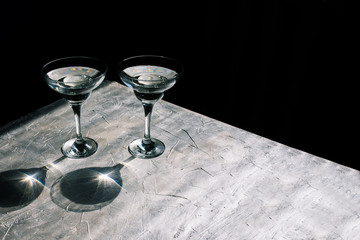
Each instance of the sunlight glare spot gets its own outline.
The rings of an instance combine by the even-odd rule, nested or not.
[[[112,181],[111,176],[110,178],[107,174],[103,174],[101,172],[98,176],[98,180],[101,181]]]
[[[34,177],[30,175],[27,175],[22,181],[26,182],[30,184],[32,184],[33,181],[36,181]]]
[[[33,187],[35,183],[37,183],[43,186],[43,187],[51,192],[53,191],[43,183],[37,179],[37,178],[33,176],[35,175],[29,175],[25,173],[26,176],[22,181],[30,185],[30,187]]]
[[[106,174],[102,173],[99,173],[98,177],[97,175],[97,180],[100,182],[111,184],[111,183],[115,184],[126,191],[128,191],[120,185],[117,181],[112,178],[113,177],[111,177],[107,175],[111,173]]]

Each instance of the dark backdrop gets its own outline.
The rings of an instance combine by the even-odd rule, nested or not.
[[[103,59],[109,66],[108,80],[119,80],[114,68],[122,58],[142,54],[156,54],[169,56],[180,60],[185,65],[185,76],[176,86],[165,94],[165,100],[257,134],[328,159],[356,168],[358,160],[356,148],[355,117],[358,107],[355,103],[355,80],[359,77],[349,74],[356,68],[351,57],[355,56],[353,42],[355,30],[350,7],[337,0],[314,0],[310,1],[296,0],[259,1],[253,0],[233,1],[107,1],[20,1],[9,1],[1,7],[1,54],[3,61],[1,65],[1,126],[59,98],[41,79],[39,72],[43,64],[56,58],[74,55],[85,55]]]

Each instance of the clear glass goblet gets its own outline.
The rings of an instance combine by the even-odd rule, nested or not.
[[[88,57],[77,56],[58,59],[50,62],[44,65],[41,71],[41,73],[46,82],[51,88],[60,93],[63,98],[69,103],[74,113],[76,126],[76,137],[67,141],[63,144],[61,149],[63,154],[67,157],[72,158],[82,158],[87,157],[95,153],[98,146],[95,140],[87,137],[83,137],[81,131],[80,116],[82,103],[87,99],[92,91],[101,84],[105,77],[107,70],[106,64],[100,60]]]
[[[144,137],[131,142],[128,148],[129,152],[135,157],[142,158],[151,158],[159,156],[164,152],[165,146],[163,142],[150,136],[150,126],[151,116],[154,104],[163,97],[165,91],[171,88],[180,78],[183,72],[183,66],[177,61],[173,59],[161,56],[145,55],[128,58],[120,62],[118,66],[118,71],[120,78],[129,88],[133,89],[135,96],[141,101],[144,108],[145,116],[145,126]]]

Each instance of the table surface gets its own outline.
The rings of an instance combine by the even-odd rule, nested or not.
[[[1,176],[0,239],[218,239],[358,239],[360,235],[360,172],[355,170],[292,148],[163,101],[156,103],[152,118],[152,136],[165,142],[166,150],[162,156],[151,159],[138,159],[130,156],[126,147],[132,140],[143,135],[144,116],[141,104],[129,89],[117,83],[105,81],[84,104],[82,115],[83,135],[93,137],[100,144],[97,153],[85,159],[68,159],[62,156],[60,149],[61,144],[74,135],[74,121],[71,109],[64,100],[60,100],[0,129],[0,172]]]

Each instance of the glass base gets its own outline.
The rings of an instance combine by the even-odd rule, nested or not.
[[[62,152],[66,157],[71,158],[84,158],[92,155],[97,151],[98,145],[95,140],[85,137],[84,136],[83,141],[77,141],[77,139],[71,139],[64,143],[61,149]]]
[[[151,139],[151,144],[147,144],[145,145],[142,140],[143,139],[137,139],[130,143],[128,149],[131,155],[138,158],[152,158],[156,157],[160,155],[164,152],[165,148],[165,145],[159,140],[155,139]]]

